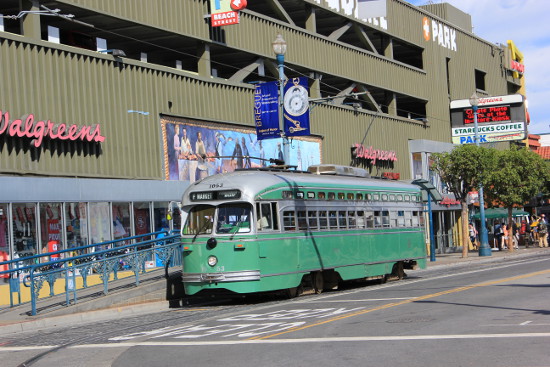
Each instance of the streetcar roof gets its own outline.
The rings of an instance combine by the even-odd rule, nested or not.
[[[215,190],[225,190],[240,189],[242,201],[253,201],[257,195],[271,188],[286,187],[290,189],[323,188],[328,190],[351,189],[406,191],[417,193],[421,190],[417,185],[398,181],[347,176],[329,175],[320,175],[297,171],[269,170],[240,170],[234,172],[218,174],[207,177],[190,185],[187,189],[181,201],[185,204],[189,204],[188,197],[191,192],[203,192]]]

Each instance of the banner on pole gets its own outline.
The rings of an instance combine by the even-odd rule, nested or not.
[[[287,81],[284,87],[283,107],[284,109],[284,131],[286,136],[297,136],[310,135],[309,106],[308,79],[304,77],[300,77],[298,78],[292,78]]]
[[[280,138],[278,103],[278,82],[268,82],[264,83],[256,84],[254,98],[254,114],[257,136],[257,140]]]

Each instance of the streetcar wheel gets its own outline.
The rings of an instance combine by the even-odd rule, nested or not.
[[[403,262],[399,261],[401,262],[396,263],[394,266],[393,270],[392,275],[396,276],[399,280],[402,280],[405,276]]]
[[[315,294],[321,294],[324,288],[324,284],[323,273],[320,271],[316,272],[311,273],[312,282],[312,287]]]
[[[383,275],[379,280],[380,285],[381,284],[385,284],[387,282],[388,278],[387,274]]]
[[[298,288],[296,287],[292,287],[294,288],[289,288],[287,289],[285,294],[288,299],[290,299],[294,298],[298,296]]]

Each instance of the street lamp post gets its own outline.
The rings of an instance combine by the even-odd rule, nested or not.
[[[283,108],[284,86],[285,79],[284,68],[284,56],[286,52],[287,48],[287,43],[283,38],[281,34],[278,34],[275,40],[272,42],[273,50],[275,54],[278,67],[279,75],[279,98],[278,102],[279,114],[279,122],[280,134],[283,141],[284,162],[289,165],[289,150],[288,139],[285,135],[284,130],[284,119],[283,115],[284,111]]]
[[[483,184],[480,184],[478,193],[479,199],[481,230],[480,242],[481,242],[479,249],[479,256],[492,256],[492,251],[488,243],[488,237],[485,214]],[[479,139],[478,122],[478,111],[479,99],[476,93],[475,93],[470,97],[469,102],[473,109],[474,115],[474,123],[475,139],[476,147],[480,145]]]

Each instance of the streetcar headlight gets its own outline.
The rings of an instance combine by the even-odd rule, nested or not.
[[[207,262],[208,260],[208,265],[213,266],[215,266],[217,264],[218,260],[216,256],[209,256]]]

